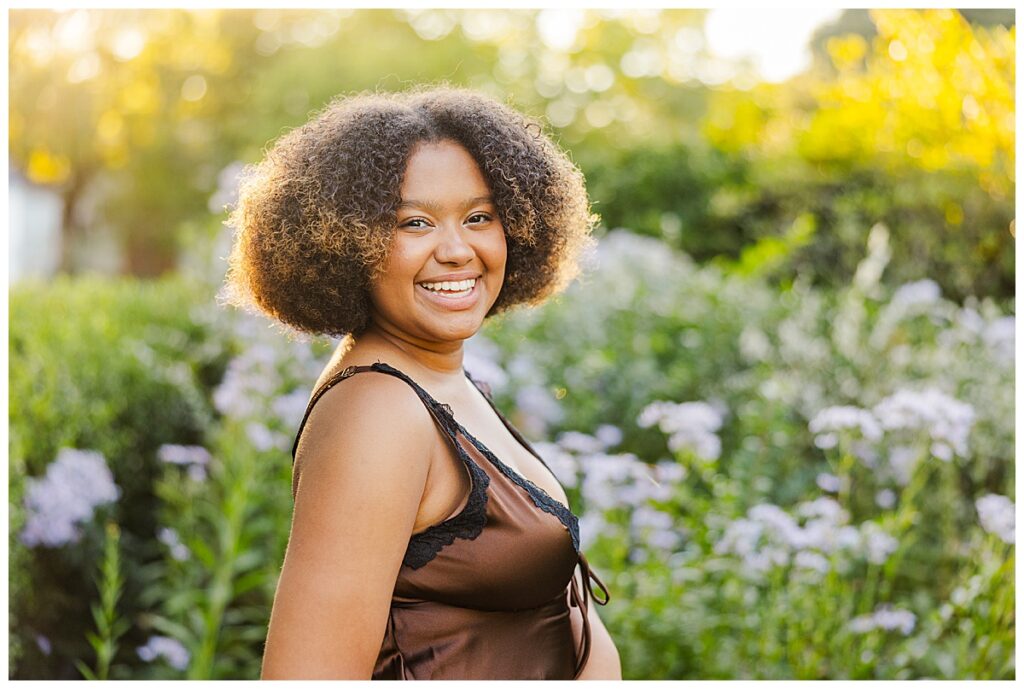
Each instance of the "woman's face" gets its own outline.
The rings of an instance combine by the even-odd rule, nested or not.
[[[459,144],[448,140],[433,143],[422,142],[415,147],[408,163],[400,190],[402,200],[397,213],[397,226],[384,274],[371,287],[371,318],[378,327],[403,339],[427,346],[431,343],[466,340],[476,333],[497,297],[503,284],[507,256],[505,234],[483,175],[470,153]]]

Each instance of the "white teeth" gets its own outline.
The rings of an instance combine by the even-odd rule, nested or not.
[[[420,283],[426,288],[435,291],[445,290],[448,291],[466,291],[471,289],[475,286],[476,278],[453,282],[454,281],[446,281],[435,283]]]

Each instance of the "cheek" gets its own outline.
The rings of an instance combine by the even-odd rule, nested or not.
[[[407,285],[414,280],[422,264],[422,258],[416,253],[415,248],[401,242],[395,242],[391,249],[386,265],[386,270],[381,287],[388,290],[395,290]]]
[[[507,260],[507,241],[503,230],[496,234],[492,241],[488,245],[488,258],[492,266],[497,267],[504,267]]]
[[[397,242],[389,250],[388,258],[384,262],[381,274],[371,281],[369,289],[370,300],[375,308],[387,310],[388,304],[393,303],[400,297],[400,293],[413,279],[408,273],[408,262],[407,249]]]

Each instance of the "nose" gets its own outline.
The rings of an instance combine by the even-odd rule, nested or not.
[[[445,223],[439,227],[439,232],[437,233],[438,241],[434,252],[436,260],[440,263],[449,263],[463,266],[474,258],[475,252],[471,245],[466,241],[463,232],[469,232],[457,223]]]

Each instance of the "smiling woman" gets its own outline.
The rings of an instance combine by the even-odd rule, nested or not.
[[[285,136],[248,173],[230,222],[237,228],[226,290],[229,303],[257,308],[296,330],[343,337],[316,384],[294,443],[292,531],[270,619],[262,678],[435,679],[621,679],[616,646],[589,602],[599,585],[606,604],[610,595],[580,549],[579,526],[563,488],[542,459],[463,369],[463,342],[478,332],[487,317],[517,305],[540,303],[564,288],[577,273],[579,253],[590,245],[594,221],[581,173],[533,120],[476,92],[443,86],[393,94],[362,94],[336,99],[309,123]]]
[[[377,280],[371,287],[372,330],[384,329],[397,337],[402,329],[421,337],[439,337],[448,340],[468,340],[477,330],[503,287],[507,250],[504,229],[499,219],[486,182],[472,156],[459,144],[449,139],[436,142],[418,144],[410,157],[401,189],[396,231],[384,272],[385,279]]]

